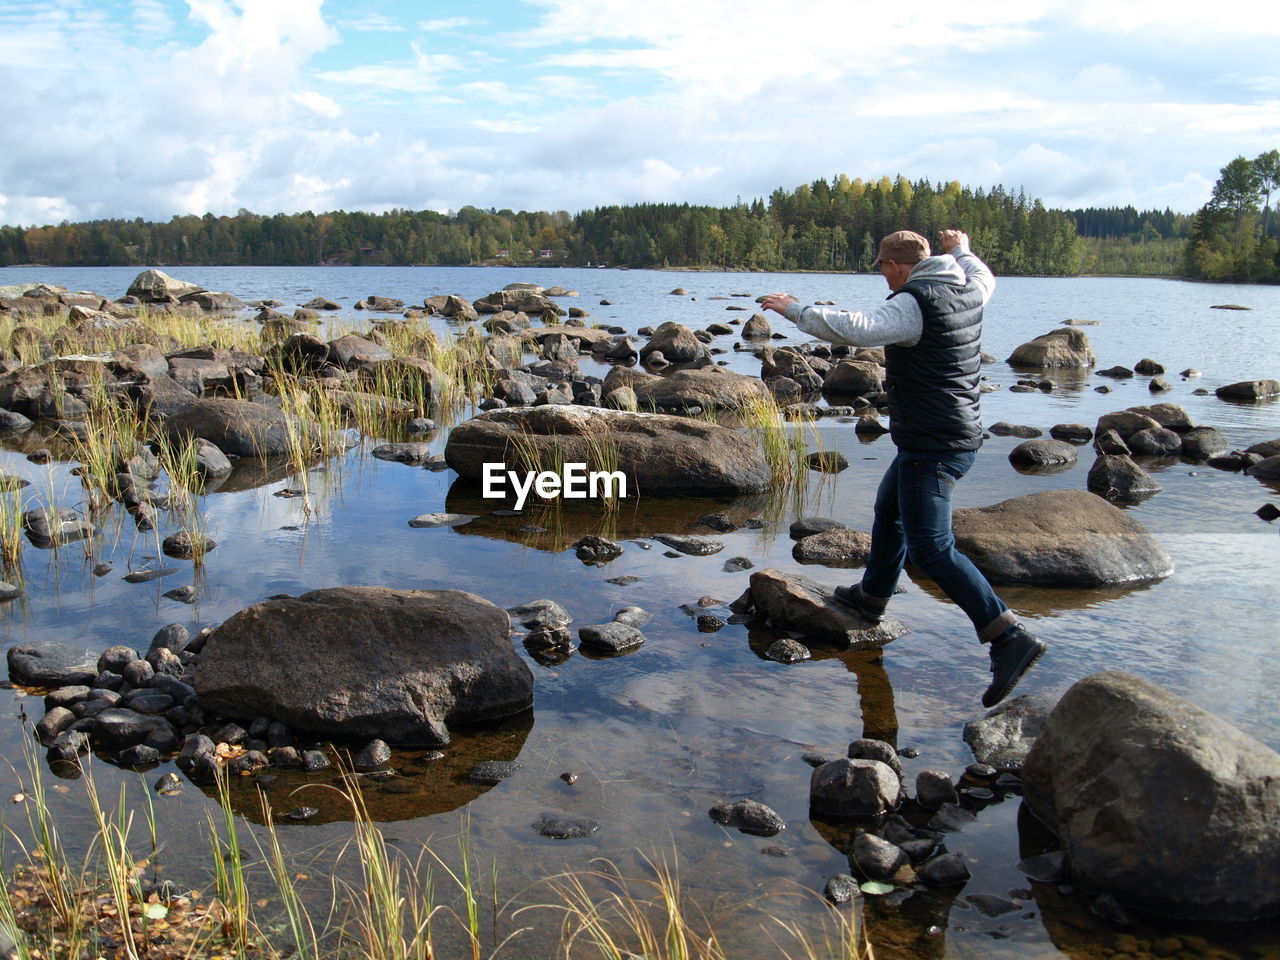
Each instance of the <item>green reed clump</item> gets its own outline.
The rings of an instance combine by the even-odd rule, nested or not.
[[[486,355],[487,339],[479,335],[475,327],[468,327],[464,333],[435,338],[433,345],[429,344],[424,357],[440,371],[441,381],[437,403],[444,407],[456,406],[491,390],[496,382],[494,369]]]
[[[17,566],[21,558],[23,545],[23,515],[29,504],[28,498],[21,487],[11,486],[0,490],[0,561],[5,568]]]
[[[745,397],[737,410],[737,420],[750,431],[757,441],[773,476],[775,485],[791,484],[804,475],[806,450],[803,433],[797,437],[797,432],[789,423],[772,395],[762,392]]]
[[[161,471],[167,479],[165,504],[170,515],[181,518],[183,525],[192,529],[198,529],[200,525],[200,515],[198,505],[203,483],[203,475],[200,468],[195,438],[174,439],[161,432],[155,435],[153,443]]]

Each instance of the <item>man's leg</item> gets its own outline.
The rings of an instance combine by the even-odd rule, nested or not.
[[[975,455],[968,453],[918,455],[900,462],[899,502],[908,555],[912,563],[934,580],[969,617],[981,641],[988,644],[993,678],[981,700],[987,708],[1001,701],[1048,647],[1024,629],[969,559],[956,550],[951,524],[951,500],[955,484],[971,467]]]
[[[848,587],[836,587],[835,598],[849,606],[870,622],[878,623],[883,616],[889,600],[893,595],[907,555],[899,502],[899,453],[891,463],[881,480],[875,500],[871,547],[861,583]]]
[[[971,467],[974,457],[970,451],[950,454],[912,454],[900,458],[899,499],[903,532],[908,557],[914,566],[932,579],[969,617],[982,641],[989,641],[1015,624],[1017,619],[995,593],[986,579],[967,557],[956,550],[952,526],[952,497],[956,483]]]

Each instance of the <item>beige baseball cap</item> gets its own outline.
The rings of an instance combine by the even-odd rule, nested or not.
[[[902,263],[916,263],[930,255],[930,247],[926,238],[919,234],[908,230],[901,230],[887,235],[881,240],[877,257],[872,264],[873,269],[885,260]]]

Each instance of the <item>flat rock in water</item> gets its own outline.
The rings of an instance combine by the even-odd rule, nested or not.
[[[431,456],[431,447],[429,443],[413,442],[383,444],[376,447],[371,451],[371,455],[379,460],[415,465],[424,464]]]
[[[879,648],[907,632],[905,625],[889,616],[879,625],[870,624],[835,600],[831,589],[812,580],[773,569],[765,569],[751,574],[749,590],[732,606],[736,613],[754,612],[779,628],[847,645],[851,649]]]
[[[191,679],[204,707],[238,717],[270,716],[296,730],[352,738],[379,738],[393,744],[439,746],[448,741],[447,724],[493,720],[524,711],[532,705],[533,673],[511,644],[509,615],[486,600],[462,591],[404,591],[365,585],[312,591],[299,597],[262,601],[230,617],[208,636]]]
[[[1041,693],[1015,697],[991,710],[981,718],[969,721],[964,725],[963,738],[973,751],[976,761],[1002,771],[1016,772],[1021,771],[1031,748],[1055,704],[1054,699]]]
[[[573,618],[563,606],[557,602],[549,599],[540,599],[509,607],[507,611],[513,621],[528,629],[556,625],[565,625],[572,622]]]
[[[709,811],[711,818],[722,825],[737,829],[745,833],[761,836],[773,836],[785,829],[786,823],[774,810],[762,803],[748,798],[734,802],[721,802],[712,807]]]
[[[1039,438],[1028,440],[1014,448],[1009,454],[1009,461],[1015,465],[1033,468],[1071,464],[1077,461],[1078,455],[1076,447],[1065,440]]]
[[[572,545],[575,549],[576,556],[585,563],[599,565],[615,559],[624,552],[622,547],[616,543],[606,538],[595,535],[586,535]]]
[[[1130,514],[1088,491],[1060,490],[1027,495],[982,508],[960,508],[952,514],[957,545],[992,581],[1003,582],[1092,586],[1148,582],[1168,576],[1173,570],[1173,561],[1158,541]]]
[[[800,540],[816,534],[832,530],[844,529],[846,525],[834,519],[821,517],[806,517],[795,520],[789,527],[789,535],[792,540]]]
[[[591,626],[584,626],[578,630],[582,648],[607,653],[623,653],[641,645],[645,639],[643,634],[635,627],[625,623],[615,621],[609,623]]]
[[[139,571],[133,571],[126,575],[122,578],[125,582],[133,584],[149,582],[158,579],[180,572],[180,568],[166,568],[168,567]]]
[[[99,672],[98,663],[99,653],[86,648],[76,647],[52,641],[44,641],[10,647],[6,654],[11,682],[21,685],[47,687],[61,687],[92,684]]]
[[[1128,904],[1176,917],[1243,920],[1277,913],[1280,903],[1280,754],[1232,725],[1146,680],[1116,670],[1088,676],[1071,687],[1048,717],[1025,763],[1023,778],[1026,803],[1061,837],[1072,880]]]
[[[513,760],[509,761],[489,760],[476,763],[468,773],[467,778],[473,782],[494,785],[515,774],[523,766],[519,761]]]
[[[842,526],[806,536],[796,542],[792,550],[792,556],[798,562],[804,564],[818,564],[831,567],[847,568],[865,565],[871,546],[871,534]]]
[[[1220,399],[1242,402],[1255,402],[1280,395],[1280,381],[1273,379],[1243,381],[1216,388],[1215,393]]]
[[[725,545],[723,542],[710,538],[693,535],[654,534],[653,539],[682,553],[695,556],[705,556],[714,554],[724,549]]]
[[[988,432],[996,436],[1011,436],[1030,439],[1042,437],[1043,433],[1040,429],[1024,425],[1011,424],[1001,421],[991,425],[987,428]]]
[[[600,826],[598,822],[587,818],[575,817],[564,813],[545,812],[530,826],[538,835],[552,839],[579,839],[591,836],[597,832]]]
[[[413,528],[432,528],[461,526],[475,519],[476,515],[449,513],[433,513],[416,516],[408,521],[408,525]]]

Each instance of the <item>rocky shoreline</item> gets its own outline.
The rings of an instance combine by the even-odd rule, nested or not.
[[[42,287],[0,291],[0,314],[16,321],[0,364],[0,427],[15,434],[38,426],[58,437],[84,437],[92,402],[101,393],[149,418],[167,442],[191,443],[196,471],[211,489],[249,461],[271,462],[326,441],[278,403],[277,382],[284,374],[314,381],[355,407],[378,395],[383,415],[411,434],[432,435],[431,406],[472,376],[478,413],[450,430],[442,461],[417,439],[383,444],[373,456],[478,480],[480,464],[600,458],[599,446],[644,496],[760,494],[775,485],[770,466],[747,432],[696,415],[739,411],[765,398],[789,418],[835,417],[865,435],[884,430],[883,353],[822,345],[774,347],[763,315],[693,330],[675,322],[629,332],[588,326],[587,310],[564,310],[551,298],[573,295],[520,285],[474,301],[445,293],[415,305],[369,295],[356,308],[384,315],[365,336],[318,337],[318,314],[338,305],[320,299],[286,315],[267,303],[253,306],[264,349],[176,344],[138,318],[168,312],[215,315],[247,305],[147,271],[121,302]],[[34,728],[52,763],[73,764],[91,748],[123,766],[147,770],[170,760],[194,782],[208,784],[221,772],[252,778],[270,770],[318,772],[334,762],[333,742],[351,751],[357,771],[384,771],[400,746],[448,752],[451,724],[491,723],[535,708],[532,675],[514,640],[539,664],[562,662],[579,647],[596,655],[627,656],[642,647],[648,612],[629,607],[608,623],[579,626],[551,599],[507,611],[474,594],[339,586],[294,597],[267,598],[195,637],[173,623],[142,646],[95,651],[44,643],[8,648],[10,679],[44,693],[46,713]],[[1237,737],[1133,677],[1097,675],[1082,680],[1058,705],[1017,701],[979,722],[994,724],[1022,709],[1017,729],[1049,732],[1013,745],[974,730],[975,764],[962,773],[923,770],[908,795],[896,749],[878,740],[854,741],[846,757],[811,756],[810,801],[815,818],[857,821],[848,873],[827,883],[833,901],[894,886],[963,884],[968,870],[945,836],[998,795],[1020,793],[1064,841],[1057,869],[1040,861],[1027,870],[1030,881],[1067,878],[1138,909],[1248,918],[1280,911],[1264,880],[1280,874],[1274,829],[1280,768],[1274,753]],[[1268,481],[1280,476],[1280,439],[1235,450],[1220,430],[1198,424],[1176,403],[1155,402],[1110,412],[1093,424],[1055,424],[1048,433],[1020,424],[994,424],[989,431],[1025,439],[1008,457],[1015,470],[1050,473],[1092,449],[1086,490],[1056,490],[955,512],[959,546],[995,581],[1056,587],[1149,584],[1173,573],[1169,553],[1121,506],[1157,494],[1161,485],[1141,467],[1148,458],[1171,457]],[[855,622],[818,582],[777,570],[750,570],[742,597],[695,612],[700,630],[758,621],[789,635],[765,654],[777,663],[802,663],[810,640],[876,650],[907,630],[892,618],[878,627]],[[1122,817],[1127,833],[1097,835],[1098,804],[1118,818],[1109,798],[1069,792],[1100,777],[1097,755],[1076,756],[1068,721],[1076,699],[1111,689],[1116,705],[1147,709],[1122,740],[1139,746],[1100,772],[1130,771],[1114,790],[1146,805]],[[1187,794],[1218,796],[1249,813],[1213,826],[1214,842],[1172,871],[1159,844],[1166,830],[1184,858],[1195,812],[1161,805],[1178,790],[1166,768],[1143,765],[1167,746],[1167,715],[1210,731],[1185,747]],[[1072,325],[1020,346],[1006,362],[1028,374],[1010,389],[1051,392],[1053,371],[1092,369],[1098,361],[1084,333]],[[484,330],[463,374],[395,348],[394,330],[436,314]],[[142,530],[156,525],[160,465],[150,440],[114,452],[109,490]],[[866,557],[867,535],[823,518],[805,518],[793,535],[796,561],[831,568],[858,567]],[[66,544],[94,534],[92,512],[48,505],[23,517],[25,536],[34,545]],[[777,815],[750,797],[728,797],[708,814],[724,827],[764,836],[781,829]],[[548,811],[533,829],[543,837],[580,840],[601,824]],[[706,556],[724,548],[711,537],[674,530],[649,538],[677,554]],[[166,556],[196,562],[217,544],[192,528],[165,539]],[[1218,388],[1222,402],[1257,403],[1280,394],[1280,382],[1259,379]],[[720,367],[718,338],[737,335],[731,349],[759,357],[760,376],[743,376]],[[583,564],[607,564],[628,545],[593,536],[572,545]],[[1146,360],[1099,374],[1149,376],[1152,395],[1163,393],[1160,364]],[[475,765],[476,782],[496,782],[513,771],[514,758]],[[412,400],[377,393],[391,379],[415,384]],[[603,379],[577,369],[584,355],[613,365]],[[409,525],[466,522],[462,513],[415,517]],[[1213,894],[1197,881],[1208,873],[1231,878]],[[708,516],[701,519],[708,535],[735,522]],[[48,334],[21,317],[63,320]],[[431,643],[430,670],[418,662],[424,637]],[[1164,784],[1153,796],[1141,783]]]

